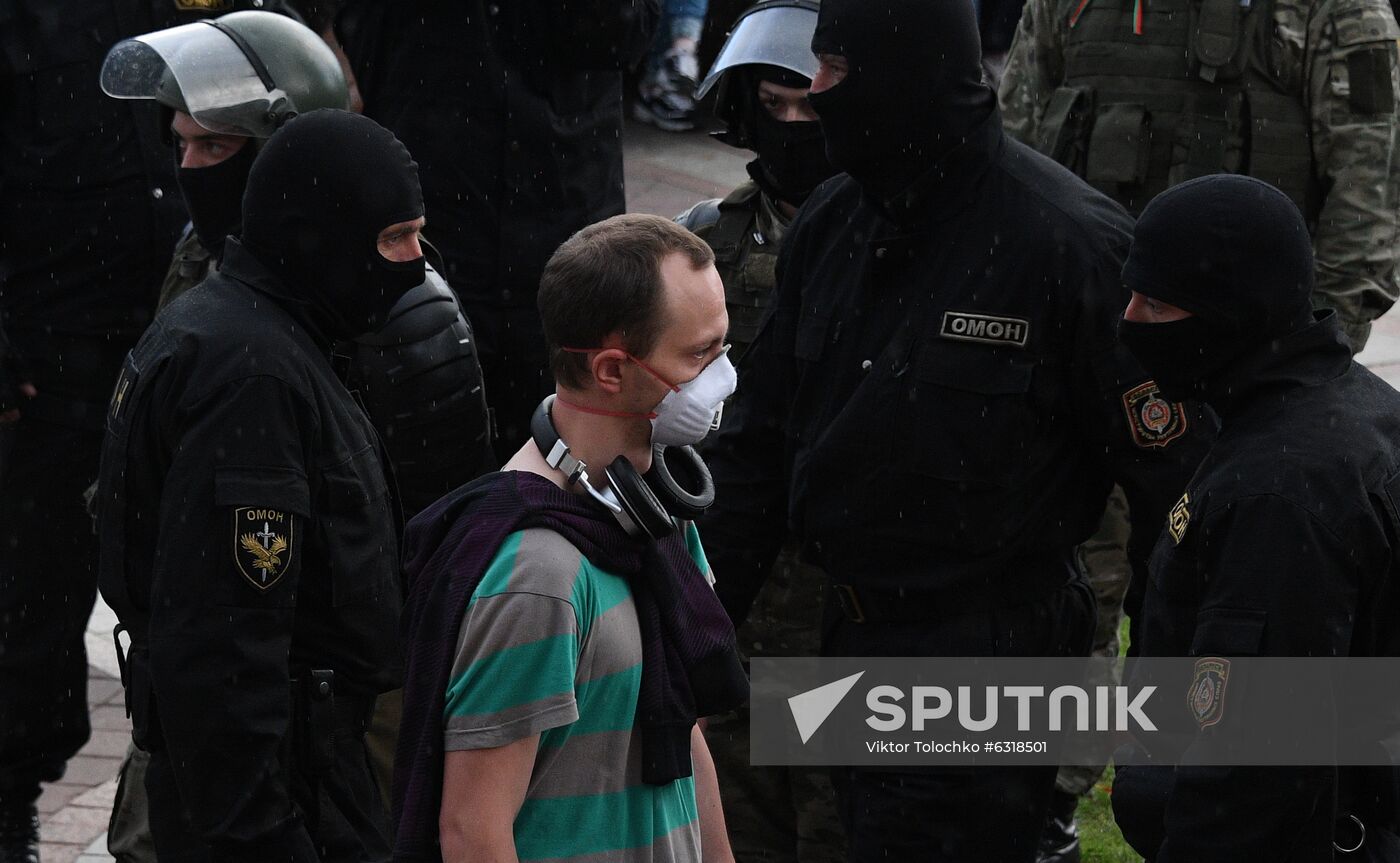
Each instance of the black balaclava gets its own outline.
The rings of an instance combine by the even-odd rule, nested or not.
[[[867,192],[884,201],[900,193],[931,168],[935,161],[961,142],[995,107],[995,96],[983,82],[978,22],[970,0],[823,0],[812,42],[813,53],[845,56],[850,70],[840,84],[808,97],[821,118],[831,162],[854,177]]]
[[[756,65],[740,70],[747,73],[740,82],[748,93],[749,113],[753,125],[751,145],[758,158],[748,166],[748,173],[765,192],[794,206],[800,206],[819,184],[837,173],[828,158],[820,121],[781,122],[775,119],[756,96],[759,83],[765,81],[787,87],[805,89],[810,88],[810,80],[798,73],[777,66]]]
[[[283,282],[285,288],[307,305],[318,326],[331,338],[351,339],[380,327],[401,295],[424,281],[424,258],[398,263],[387,261],[377,251],[377,237],[384,228],[423,216],[424,206],[415,163],[406,148],[390,132],[369,118],[336,109],[319,109],[292,119],[268,140],[253,165],[242,203],[242,244]]]
[[[1191,312],[1191,317],[1168,323],[1119,322],[1120,339],[1155,379],[1163,395],[1174,400],[1207,395],[1210,381],[1224,372],[1233,361],[1252,350],[1308,325],[1312,320],[1310,296],[1315,282],[1312,243],[1302,214],[1286,195],[1263,181],[1236,175],[1212,175],[1183,183],[1160,194],[1148,204],[1137,223],[1122,279],[1131,290]]]
[[[178,182],[196,234],[201,244],[217,259],[221,259],[225,237],[238,231],[241,218],[241,205],[249,174],[257,153],[256,141],[248,138],[234,155],[215,165],[198,168],[185,168],[180,166],[181,159],[178,148],[175,152]]]

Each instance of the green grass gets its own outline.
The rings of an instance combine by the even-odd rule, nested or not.
[[[1109,793],[1113,783],[1114,768],[1110,765],[1087,797],[1082,799],[1076,812],[1081,841],[1081,854],[1083,863],[1139,863],[1142,859],[1123,840],[1114,820]],[[1128,646],[1128,621],[1125,616],[1119,627],[1120,655],[1125,654]]]
[[[1082,799],[1077,809],[1077,818],[1081,840],[1082,863],[1140,863],[1141,859],[1122,838],[1112,814],[1109,792],[1113,778],[1113,769],[1111,765],[1087,797]]]

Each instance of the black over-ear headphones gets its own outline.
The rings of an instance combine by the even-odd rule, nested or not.
[[[705,464],[693,447],[654,447],[651,469],[641,476],[625,456],[618,456],[604,471],[610,488],[600,492],[589,481],[586,465],[571,453],[569,447],[560,437],[552,421],[551,410],[556,396],[551,395],[542,401],[532,417],[531,432],[535,444],[549,466],[564,473],[570,485],[581,482],[587,492],[611,511],[629,536],[660,539],[676,531],[678,519],[692,520],[699,517],[713,502],[715,491],[712,478]]]

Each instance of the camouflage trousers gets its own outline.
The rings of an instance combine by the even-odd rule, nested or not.
[[[845,859],[845,843],[829,772],[824,768],[750,766],[749,708],[709,719],[706,736],[715,765],[731,845],[737,863],[834,863]],[[826,575],[819,569],[800,563],[793,543],[783,551],[743,626],[738,629],[738,643],[745,656],[814,656],[818,654]]]
[[[365,744],[374,778],[386,807],[392,808],[392,784],[393,770],[403,705],[403,689],[397,689],[381,694],[377,699],[370,725],[365,738]],[[390,822],[391,838],[394,825]]]
[[[1126,550],[1130,530],[1126,498],[1121,488],[1114,487],[1096,533],[1080,547],[1079,552],[1082,566],[1094,591],[1097,607],[1097,623],[1092,650],[1093,657],[1116,658],[1119,650],[1119,628],[1122,618],[1124,597],[1132,574]],[[1103,773],[1106,766],[1067,765],[1060,768],[1055,782],[1057,791],[1078,796],[1088,794]],[[1091,685],[1116,686],[1119,682],[1114,671],[1106,671],[1097,678],[1087,682]]]

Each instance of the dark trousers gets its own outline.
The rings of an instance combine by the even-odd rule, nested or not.
[[[96,595],[96,541],[82,494],[96,476],[102,438],[101,431],[86,431],[23,417],[16,425],[0,430],[0,797],[36,792],[38,783],[61,779],[67,761],[88,739],[87,673],[84,633]]]
[[[390,859],[387,807],[381,799],[365,748],[363,724],[355,734],[337,733],[333,765],[317,777],[297,768],[284,773],[297,813],[309,839],[290,843],[289,855],[277,860],[295,863],[379,863]],[[175,774],[167,753],[152,753],[145,779],[151,832],[159,863],[210,863],[214,858],[207,843],[192,832],[181,804]]]
[[[1035,859],[1038,840],[1056,776],[1056,767],[910,767],[898,770],[862,767],[834,768],[833,777],[852,862],[914,860],[936,863],[1027,863]],[[1083,576],[1077,576],[1061,588],[1032,601],[926,622],[853,622],[842,616],[831,622],[822,650],[828,656],[1087,656],[1095,625],[1094,596]]]

